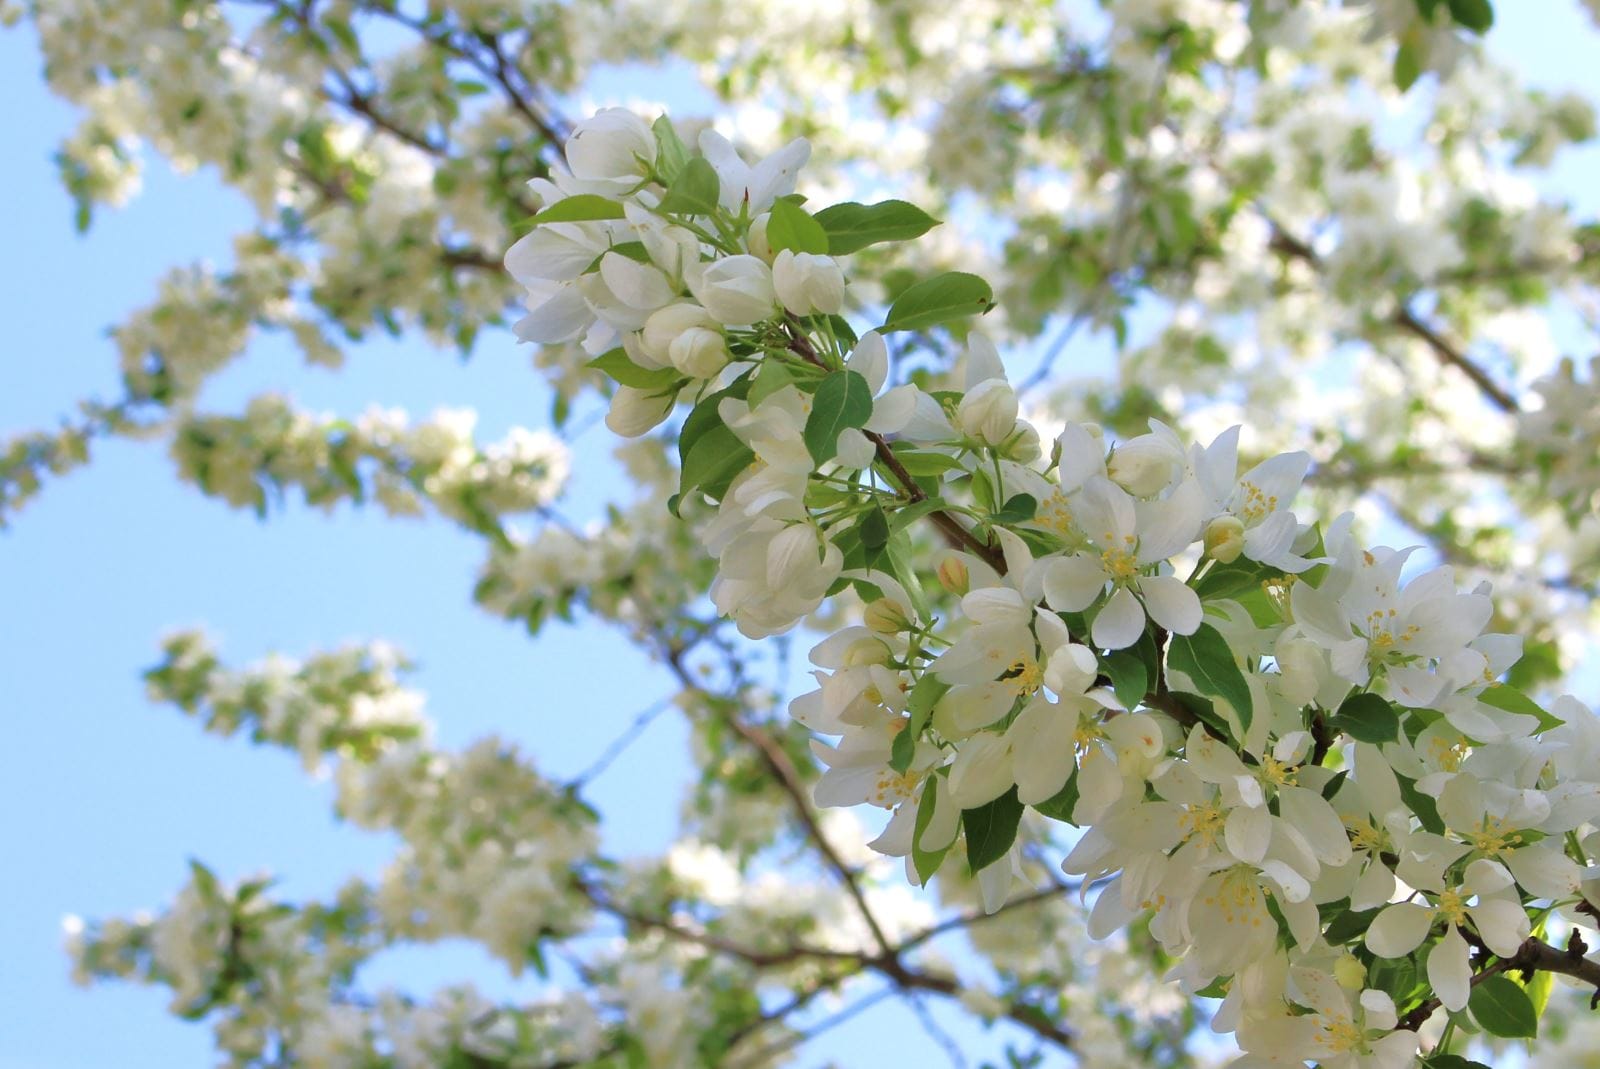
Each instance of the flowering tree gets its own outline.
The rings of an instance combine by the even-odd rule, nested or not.
[[[5,516],[107,434],[160,437],[201,492],[265,513],[285,494],[447,516],[488,543],[477,601],[530,627],[579,614],[615,625],[672,670],[705,774],[690,786],[684,838],[660,858],[607,857],[583,781],[558,782],[493,738],[457,754],[436,747],[397,657],[381,645],[230,669],[196,633],[168,639],[149,686],[210,729],[293,749],[336,776],[340,816],[401,840],[391,867],[326,901],[292,902],[197,866],[169,909],[153,920],[95,922],[70,933],[81,974],[166,984],[178,1013],[210,1019],[231,1065],[779,1065],[830,1024],[878,997],[955,1002],[1003,1030],[1011,1064],[1188,1064],[1232,1035],[1244,1065],[1462,1065],[1485,1046],[1541,1035],[1541,1065],[1583,1047],[1600,879],[1600,722],[1559,684],[1582,646],[1600,525],[1600,397],[1540,325],[1592,296],[1591,227],[1527,183],[1562,145],[1594,134],[1587,102],[1523,90],[1473,43],[1493,17],[1485,2],[1125,3],[1085,22],[1048,4],[849,5],[819,12],[712,4],[366,4],[121,5],[35,3],[51,83],[86,111],[59,161],[84,223],[137,178],[137,144],[224,172],[260,213],[229,271],[175,270],[152,305],[116,329],[125,397],[7,447],[0,476]],[[558,391],[552,428],[479,444],[467,419],[322,418],[264,396],[239,414],[201,411],[199,389],[261,330],[287,331],[318,364],[378,326],[472,349],[520,298],[514,329]],[[360,966],[386,945],[454,936],[480,941],[514,970],[561,962],[570,981],[536,1004],[496,1004],[463,987],[428,993],[366,990]],[[738,120],[725,128],[565,103],[596,63],[658,59],[664,47],[701,67]],[[560,512],[566,430],[599,395],[638,493],[587,529]],[[1085,327],[1113,334],[1121,351],[1112,380],[1062,383],[1051,372]],[[808,630],[813,679],[791,696],[752,667],[796,628]],[[1038,337],[1038,363],[1014,384],[999,353]],[[837,807],[884,810],[867,832]]]

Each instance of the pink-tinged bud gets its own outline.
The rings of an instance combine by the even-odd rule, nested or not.
[[[970,591],[970,579],[968,567],[959,557],[949,556],[938,566],[937,575],[941,586],[949,593],[959,596],[965,596]]]

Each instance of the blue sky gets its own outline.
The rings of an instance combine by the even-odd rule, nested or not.
[[[68,984],[58,929],[62,915],[108,916],[161,905],[184,878],[186,858],[199,857],[230,879],[270,868],[288,897],[325,895],[350,873],[376,873],[394,843],[332,821],[327,786],[308,782],[293,757],[203,735],[177,712],[145,703],[138,673],[155,660],[160,635],[176,627],[205,625],[231,662],[251,661],[274,649],[295,655],[361,638],[385,637],[415,656],[442,743],[459,747],[490,731],[518,740],[554,775],[575,774],[639,711],[670,690],[669,677],[605,628],[553,626],[536,641],[473,608],[469,596],[482,545],[441,521],[399,522],[343,508],[331,516],[293,504],[264,524],[179,486],[160,447],[119,441],[100,447],[92,467],[50,486],[0,539],[0,585],[7,615],[0,629],[0,719],[12,743],[0,755],[0,865],[9,876],[1,912],[0,1069],[59,1069],[111,1065],[129,1068],[211,1064],[209,1029],[167,1017],[161,991],[117,984],[81,991]],[[103,331],[149,297],[162,270],[199,257],[227,263],[229,236],[248,222],[245,205],[208,174],[176,177],[153,161],[142,196],[123,212],[101,212],[87,237],[72,234],[70,204],[56,182],[49,156],[74,116],[43,89],[31,31],[0,33],[0,142],[7,146],[8,241],[0,303],[9,338],[0,357],[0,435],[48,424],[82,397],[115,395],[115,355]],[[303,406],[352,414],[375,402],[425,413],[440,406],[475,406],[489,436],[515,423],[542,424],[550,405],[524,350],[502,333],[486,335],[469,363],[415,342],[372,341],[353,350],[342,374],[303,370],[287,347],[268,340],[206,394],[207,406],[231,411],[261,388],[289,390]],[[650,850],[670,838],[684,762],[682,727],[665,716],[594,785],[593,796],[606,812],[609,850]],[[1592,67],[1596,39],[1571,2],[1503,3],[1493,45],[1544,84],[1600,92]],[[895,1064],[942,1057],[903,1010],[887,1007],[863,1016],[802,1061]],[[469,977],[499,995],[535,991],[468,946],[399,950],[378,962],[372,979],[427,986]],[[605,452],[603,429],[581,441],[576,514],[611,489],[608,474],[584,477],[584,464]],[[1588,149],[1559,172],[1560,186],[1585,195],[1600,187],[1596,151]],[[660,82],[636,83],[626,71],[605,79],[617,95],[658,95]],[[591,681],[604,668],[604,694]]]

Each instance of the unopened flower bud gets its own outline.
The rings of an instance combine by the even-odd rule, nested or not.
[[[899,604],[887,598],[880,598],[868,605],[864,613],[864,623],[870,629],[881,634],[895,634],[909,629],[910,622],[903,609]]]
[[[815,313],[837,314],[843,306],[844,280],[842,271],[835,260],[829,256],[795,252],[789,248],[778,252],[772,264],[772,278],[777,297],[787,309],[797,315],[807,315]]]
[[[1204,545],[1206,553],[1219,563],[1226,564],[1233,562],[1240,556],[1244,546],[1244,526],[1241,520],[1229,513],[1214,518],[1207,526],[1204,533]]]
[[[891,656],[891,652],[886,644],[877,638],[863,637],[849,645],[842,657],[844,667],[861,667],[887,663]]]
[[[725,340],[720,332],[704,327],[692,327],[679,335],[672,343],[669,349],[669,357],[673,366],[685,374],[697,379],[709,379],[729,363],[730,356]]]
[[[1013,437],[1009,439],[1004,454],[1007,458],[1023,464],[1030,464],[1042,455],[1041,443],[1038,431],[1030,424],[1019,420],[1015,426]]]
[[[799,581],[809,572],[820,570],[820,547],[818,530],[806,523],[799,523],[789,526],[777,534],[769,544],[767,555],[767,581],[770,589],[782,590]]]
[[[647,391],[627,386],[620,386],[613,397],[605,422],[608,428],[620,436],[632,438],[641,436],[665,420],[672,409],[675,398],[671,393],[664,395],[653,395]]]
[[[1354,955],[1346,953],[1334,963],[1333,974],[1340,987],[1350,991],[1359,991],[1365,988],[1367,969]]]
[[[581,180],[597,180],[646,177],[656,158],[657,144],[652,128],[639,116],[623,108],[607,108],[576,125],[567,139],[565,150],[568,164],[574,176]]]
[[[1184,458],[1167,443],[1153,435],[1144,435],[1126,442],[1116,448],[1107,462],[1106,475],[1134,497],[1143,498],[1152,497],[1166,489],[1178,474]]]
[[[683,333],[691,328],[712,326],[715,322],[704,308],[691,302],[680,302],[667,305],[653,312],[645,322],[641,331],[639,345],[649,356],[662,363],[670,362],[670,350],[673,342]]]
[[[962,399],[957,409],[957,423],[963,433],[990,445],[999,445],[1014,431],[1018,413],[1018,403],[1014,390],[1005,379],[994,378],[982,381]]]
[[[747,234],[747,245],[750,253],[758,257],[770,265],[774,262],[775,252],[771,247],[768,237],[768,228],[770,221],[770,213],[763,213],[752,221]]]
[[[967,566],[959,557],[949,556],[942,561],[937,570],[937,576],[942,588],[953,595],[964,596],[970,589],[970,578]]]
[[[718,260],[706,266],[689,279],[691,289],[714,320],[727,326],[746,326],[762,322],[772,317],[777,311],[777,299],[773,286],[772,270],[763,260],[751,255],[736,255]]]

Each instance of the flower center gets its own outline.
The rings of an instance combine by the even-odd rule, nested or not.
[[[1115,536],[1107,531],[1102,542],[1109,547],[1101,553],[1101,562],[1106,572],[1116,581],[1125,581],[1138,574],[1139,568],[1135,552],[1136,538],[1132,535],[1124,536],[1122,548],[1115,545]]]
[[[899,773],[885,767],[879,774],[867,801],[882,808],[891,808],[911,798],[915,788],[920,779],[920,774],[911,772]]]
[[[1338,1017],[1323,1017],[1321,1026],[1315,1038],[1317,1044],[1326,1048],[1331,1053],[1342,1053],[1360,1048],[1362,1044],[1362,1032],[1349,1017]]]
[[[1240,488],[1244,496],[1239,515],[1241,519],[1248,523],[1256,522],[1275,511],[1277,507],[1278,499],[1277,495],[1267,495],[1253,483],[1241,481]]]
[[[1446,889],[1439,894],[1437,907],[1440,914],[1453,926],[1461,926],[1465,924],[1466,920],[1464,897],[1456,890]]]
[[[1214,802],[1188,806],[1180,819],[1180,824],[1187,827],[1185,839],[1196,839],[1208,847],[1214,847],[1224,829],[1226,815],[1221,806]]]
[[[1025,696],[1038,690],[1043,683],[1043,671],[1037,662],[1030,657],[1014,661],[1001,676],[1001,681],[1008,683],[1018,696]]]

